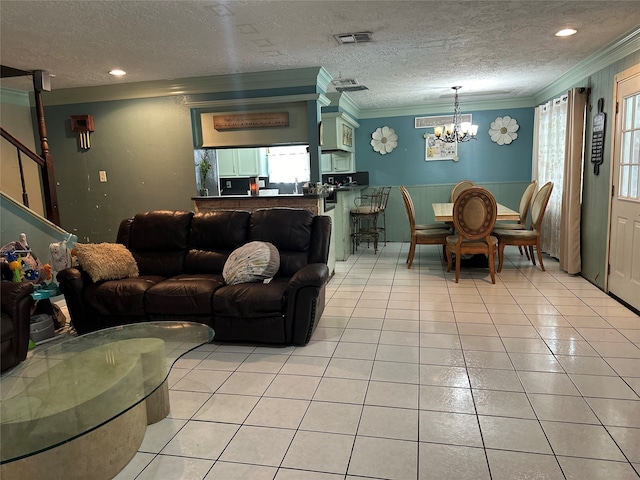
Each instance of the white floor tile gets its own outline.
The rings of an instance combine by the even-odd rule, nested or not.
[[[295,433],[295,430],[262,427],[242,426],[219,458],[224,461],[248,463],[258,465],[272,466],[276,467],[280,465]]]
[[[373,478],[381,478],[393,480],[400,480],[417,478],[418,443],[400,440],[365,437],[358,436],[355,441],[352,457],[348,469],[348,474]]]

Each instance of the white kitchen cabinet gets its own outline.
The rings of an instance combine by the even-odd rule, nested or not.
[[[266,149],[262,148],[243,148],[241,149],[225,149],[217,150],[218,166],[219,178],[225,178],[244,177],[267,176],[267,170]]]
[[[340,150],[348,152],[355,152],[355,131],[359,125],[355,120],[343,113],[339,112],[331,112],[322,114],[322,150]]]
[[[321,156],[321,173],[355,173],[355,165],[354,154],[349,152],[333,152],[329,153],[323,153]]]

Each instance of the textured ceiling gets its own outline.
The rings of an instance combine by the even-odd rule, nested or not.
[[[422,105],[449,94],[452,85],[462,85],[461,94],[487,99],[531,97],[581,61],[640,25],[640,2],[636,1],[321,1],[309,0],[269,1],[103,1],[0,1],[0,63],[25,70],[43,69],[56,76],[51,81],[53,89],[307,67],[322,66],[335,78],[355,78],[370,89],[349,95],[363,109]],[[333,34],[372,31],[372,43],[338,45]],[[31,90],[29,79],[3,79],[0,86]],[[577,36],[556,39],[553,33],[567,25],[579,29]],[[122,80],[109,76],[106,72],[117,67],[129,72]]]

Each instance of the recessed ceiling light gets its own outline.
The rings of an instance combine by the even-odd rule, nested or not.
[[[577,32],[577,30],[572,28],[567,28],[559,31],[555,34],[555,36],[562,37],[570,36],[576,34]]]
[[[126,75],[126,72],[124,70],[118,69],[114,69],[110,71],[109,70],[109,74],[115,76],[122,76]]]

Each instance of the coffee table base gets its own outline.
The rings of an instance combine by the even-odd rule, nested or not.
[[[44,480],[50,479],[81,480],[91,479],[100,480],[111,480],[128,464],[138,451],[144,437],[147,425],[158,422],[168,415],[169,409],[168,385],[166,381],[144,401],[103,425],[88,433],[62,445],[16,461],[0,465],[0,478],[13,479],[29,478]]]

